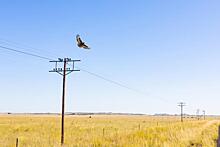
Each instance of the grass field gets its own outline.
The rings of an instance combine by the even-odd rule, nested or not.
[[[201,146],[204,147],[213,147],[216,145],[217,131],[220,121],[215,119],[201,120],[188,120],[183,123],[179,122],[179,118],[175,117],[164,117],[142,116],[102,116],[96,115],[91,118],[88,116],[67,116],[65,120],[65,146],[69,147],[76,146],[85,147],[92,146],[111,146],[130,147],[128,146],[140,147],[144,146],[149,147],[188,147],[192,146],[197,147]],[[0,147],[15,147],[16,138],[19,138],[19,147],[51,147],[60,146],[60,116],[26,115],[0,115]]]

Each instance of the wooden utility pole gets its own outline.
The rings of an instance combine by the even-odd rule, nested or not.
[[[62,99],[62,116],[61,131],[61,144],[65,143],[64,142],[64,120],[65,106],[65,89],[66,75],[66,61],[67,63],[66,58],[64,58],[64,66],[63,70],[64,68],[63,73],[63,84]]]
[[[220,125],[218,128],[218,134],[217,143],[217,147],[220,147]]]
[[[200,118],[200,109],[197,109],[196,112],[196,116],[199,121]]]
[[[16,147],[18,147],[18,138],[16,138]]]
[[[63,76],[63,85],[62,89],[63,87],[62,96],[62,110],[61,127],[61,145],[65,144],[64,143],[64,123],[65,107],[65,89],[66,79],[66,75],[67,75],[74,71],[81,71],[79,70],[75,70],[74,67],[74,63],[78,61],[81,61],[79,60],[71,60],[71,58],[63,58],[65,59],[58,58],[58,61],[51,61],[49,62],[54,62],[55,64],[55,68],[52,68],[54,69],[48,72],[56,72],[61,75]],[[63,68],[58,68],[58,64],[60,63],[64,63]],[[67,68],[67,65],[69,62],[72,63],[71,67]]]
[[[183,122],[183,108],[185,105],[185,103],[181,102],[177,105],[180,106],[181,110],[181,122]]]

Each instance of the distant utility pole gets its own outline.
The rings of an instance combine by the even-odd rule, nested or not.
[[[64,122],[65,106],[65,91],[66,75],[67,75],[74,71],[81,71],[79,70],[75,70],[74,67],[74,63],[79,61],[81,60],[73,60],[70,58],[63,58],[65,59],[58,58],[58,60],[56,61],[49,61],[55,63],[55,68],[54,68],[50,71],[48,72],[55,72],[63,76],[63,84],[62,101],[62,112],[61,129],[61,145],[63,145],[64,141]],[[58,67],[59,65],[59,63],[63,63],[63,68]],[[67,64],[72,66],[68,67],[67,67]],[[69,63],[71,64],[68,64]]]
[[[203,117],[205,121],[205,110],[203,110]]]
[[[184,102],[180,102],[179,104],[178,102],[178,106],[180,106],[181,110],[181,122],[183,122],[183,108],[185,105],[185,103]]]
[[[200,110],[198,108],[196,111],[196,116],[199,121],[200,118]]]

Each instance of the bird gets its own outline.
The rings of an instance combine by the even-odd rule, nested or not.
[[[79,48],[90,49],[85,43],[85,42],[82,41],[79,34],[77,34],[76,37],[77,44]]]

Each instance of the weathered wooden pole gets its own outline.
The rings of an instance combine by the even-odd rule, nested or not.
[[[18,147],[18,138],[16,138],[16,147]]]
[[[217,146],[218,147],[220,147],[220,126],[219,124],[218,133]]]

